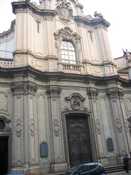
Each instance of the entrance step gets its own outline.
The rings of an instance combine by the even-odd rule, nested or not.
[[[23,171],[19,170],[11,170],[10,173],[9,171],[7,175],[25,175],[25,173]]]

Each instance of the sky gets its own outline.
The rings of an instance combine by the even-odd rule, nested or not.
[[[130,21],[131,13],[131,0],[79,0],[79,2],[83,4],[84,8],[84,11],[85,15],[93,15],[95,11],[102,13],[105,19],[111,23],[111,25],[108,30],[109,32],[109,37],[112,53],[113,57],[118,57],[122,55],[123,54],[122,49],[129,49],[127,50],[131,51],[131,19]],[[12,0],[0,0],[0,33],[6,30],[10,27],[10,23],[15,17],[12,12],[11,1],[14,1]],[[33,0],[37,2],[39,0]]]

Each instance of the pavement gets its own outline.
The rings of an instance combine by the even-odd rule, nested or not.
[[[118,172],[107,174],[110,175],[131,175],[131,171],[128,172],[130,173],[127,173],[123,171],[122,172]]]

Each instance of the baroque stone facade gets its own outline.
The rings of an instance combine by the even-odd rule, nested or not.
[[[95,12],[94,17],[90,16],[85,16],[83,12],[83,6],[76,0],[41,0],[39,4],[35,4],[30,1],[25,1],[19,0],[12,3],[13,12],[17,17],[12,23],[11,28],[6,32],[0,34],[0,50],[4,50],[0,54],[0,153],[3,161],[4,158],[4,168],[0,170],[2,175],[7,171],[11,172],[16,171],[29,172],[35,174],[54,172],[64,172],[66,169],[83,161],[101,161],[105,168],[112,167],[117,171],[121,164],[122,157],[131,152],[131,96],[130,73],[130,53],[126,53],[120,58],[113,60],[108,40],[108,33],[107,29],[110,25],[101,14]],[[119,63],[126,59],[126,63],[122,65]],[[5,49],[5,42],[8,49],[8,55]]]

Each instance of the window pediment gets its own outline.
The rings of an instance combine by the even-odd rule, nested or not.
[[[75,32],[74,32],[68,27],[64,27],[66,28],[61,29],[54,34],[55,36],[55,40],[59,40],[57,39],[64,40],[68,40],[73,42],[73,43],[77,41],[77,42],[80,41],[80,35],[79,35]]]

